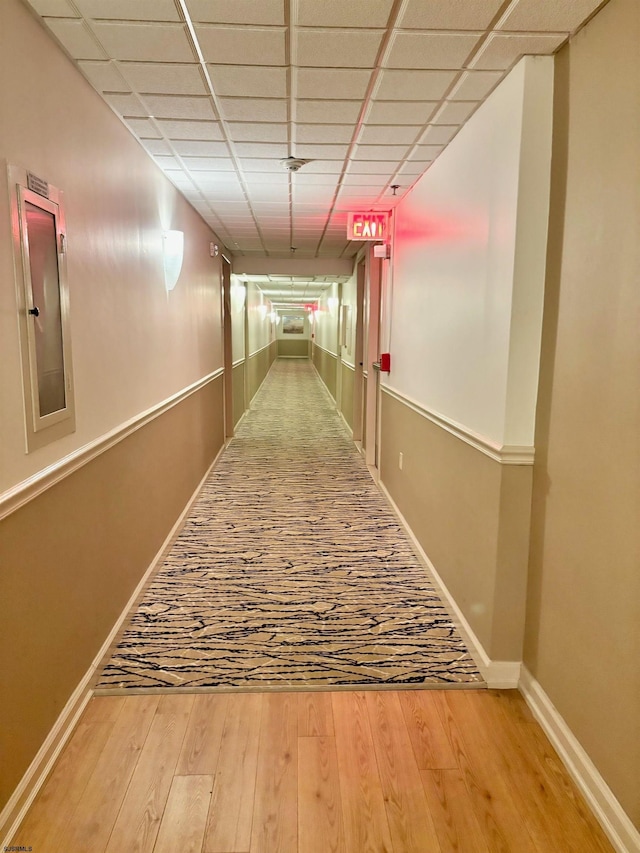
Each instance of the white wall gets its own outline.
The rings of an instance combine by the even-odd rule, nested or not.
[[[355,367],[355,338],[357,315],[357,290],[356,277],[354,274],[351,279],[342,285],[341,305],[346,307],[346,311],[341,311],[341,324],[344,319],[347,319],[345,331],[340,333],[341,353],[342,361],[350,366]],[[344,345],[341,344],[344,339]]]
[[[532,446],[538,371],[548,208],[552,104],[553,58],[527,57],[512,71],[396,209],[391,310],[392,373],[383,382],[437,414],[498,445]]]
[[[248,345],[248,355],[252,355],[264,348],[275,339],[275,324],[271,316],[272,308],[271,303],[254,283],[248,281],[247,286]]]
[[[0,3],[0,126],[1,130],[0,224],[0,494],[222,366],[221,335],[220,260],[209,258],[209,241],[220,242],[51,39],[18,1]],[[32,453],[25,454],[24,423],[16,296],[9,215],[7,163],[26,168],[65,192],[72,347],[76,405],[76,432]],[[166,294],[162,262],[162,231],[171,227],[185,231],[185,258],[181,276],[173,292]]]
[[[315,344],[338,356],[338,332],[339,310],[339,285],[335,283],[325,290],[318,303],[318,311],[315,312],[314,339]]]

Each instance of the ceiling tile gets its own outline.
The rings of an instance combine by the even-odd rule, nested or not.
[[[391,176],[398,167],[398,161],[394,162],[389,162],[385,160],[379,161],[352,161],[348,167],[350,174],[367,174]]]
[[[134,117],[146,117],[150,115],[147,109],[135,95],[131,94],[105,94],[103,96],[106,102],[121,116]]]
[[[385,66],[391,68],[418,69],[457,69],[463,67],[467,58],[478,44],[479,33],[474,35],[458,33],[400,33],[396,32],[392,37],[391,43]]]
[[[385,145],[402,145],[406,146],[412,144],[416,139],[422,129],[422,125],[412,126],[384,125],[375,125],[367,124],[363,129],[358,140],[359,144],[374,145],[378,144]]]
[[[209,98],[196,96],[181,96],[145,95],[143,100],[149,110],[148,115],[160,118],[197,120],[202,119],[214,119],[215,115]]]
[[[169,145],[164,139],[144,139],[142,142],[144,148],[152,155],[165,155],[163,154],[172,155],[173,153]]]
[[[403,158],[408,150],[409,146],[405,145],[366,145],[358,144],[356,150],[356,159],[358,160],[391,161],[395,163]]]
[[[413,160],[422,161],[431,161],[437,157],[444,149],[444,145],[434,144],[420,144],[415,147],[412,152],[411,157]]]
[[[254,158],[246,157],[242,159],[241,164],[243,171],[251,173],[252,172],[275,172],[282,173],[283,169],[281,164],[278,159],[268,158]]]
[[[187,0],[187,7],[193,21],[198,22],[261,25],[281,25],[285,24],[284,9],[284,0],[229,0]]]
[[[46,18],[46,24],[69,54],[75,59],[108,59],[106,53],[96,41],[87,25],[81,20],[75,20],[51,18]]]
[[[239,156],[244,157],[266,158],[278,161],[288,156],[288,148],[286,143],[271,143],[249,142],[236,142],[235,147],[236,151]]]
[[[199,67],[194,64],[121,62],[118,67],[135,92],[157,94],[174,94],[195,95],[207,93]]]
[[[260,185],[256,184],[249,187],[249,196],[251,200],[260,200],[260,199],[268,201],[276,200],[280,200],[284,202],[288,201],[288,187],[286,186],[281,187],[269,185]]]
[[[295,138],[298,144],[304,143],[321,144],[350,143],[352,139],[354,131],[354,125],[328,125],[306,124],[297,124],[294,130]]]
[[[451,30],[483,30],[487,28],[502,4],[503,0],[450,0],[408,0],[398,23],[399,28],[420,29]]]
[[[287,98],[287,73],[284,67],[245,66],[239,65],[231,66],[215,65],[209,65],[208,68],[216,95],[224,96]]]
[[[347,154],[349,148],[349,144],[332,145],[334,144],[319,144],[297,143],[295,150],[295,156],[307,159],[313,159],[336,160],[343,159]]]
[[[459,125],[449,125],[440,124],[436,125],[432,125],[428,127],[420,141],[421,144],[436,145],[438,146],[445,145],[456,135],[460,127]]]
[[[298,0],[297,7],[298,11],[296,23],[300,26],[351,27],[363,26],[377,28],[385,28],[394,0],[376,0],[375,4],[367,0],[350,0],[346,2],[342,0]]]
[[[511,5],[497,26],[497,29],[516,31],[541,32],[573,32],[601,5],[602,0],[567,0],[561,3],[556,0],[519,0]]]
[[[75,4],[84,17],[103,19],[134,20],[153,21],[180,21],[174,0],[75,0]]]
[[[284,29],[249,27],[244,28],[225,26],[197,25],[195,29],[205,60],[215,64],[275,66],[284,65],[286,61]]]
[[[394,70],[384,69],[380,74],[374,97],[383,100],[438,100],[442,98],[456,76],[455,72],[449,71],[421,70]]]
[[[367,124],[381,125],[386,124],[394,125],[424,124],[429,120],[437,108],[439,101],[397,101],[373,101],[366,117]]]
[[[388,171],[383,174],[355,174],[350,171],[348,171],[343,180],[343,183],[348,186],[369,185],[374,185],[383,186],[388,181],[389,175]]]
[[[226,157],[230,154],[226,143],[222,141],[206,141],[176,140],[173,144],[176,153],[182,156],[209,157]]]
[[[364,98],[371,75],[371,71],[351,69],[296,68],[294,72],[297,88],[297,94],[298,98],[321,99],[343,99],[348,100]]]
[[[218,140],[223,139],[223,135],[220,126],[217,122],[209,121],[184,121],[160,119],[156,122],[162,132],[167,138],[179,140]]]
[[[120,73],[114,62],[96,61],[79,61],[78,65],[84,74],[97,91],[102,92],[130,92],[131,88]]]
[[[179,169],[181,164],[176,157],[170,156],[155,156],[154,159],[157,164],[163,169]]]
[[[62,17],[73,18],[77,16],[77,12],[70,4],[67,0],[28,0],[30,6],[41,16]]]
[[[497,84],[504,77],[503,72],[497,71],[474,71],[470,72],[464,72],[461,78],[456,84],[447,98],[452,101],[467,100],[482,100]]]
[[[300,100],[295,103],[295,121],[302,123],[311,123],[326,124],[333,123],[354,125],[358,119],[362,106],[361,100]]]
[[[227,128],[233,140],[237,142],[241,141],[258,142],[277,142],[286,143],[288,140],[288,126],[284,123],[266,123],[244,122],[228,122]]]
[[[183,157],[184,163],[188,170],[195,173],[202,171],[221,172],[231,172],[235,173],[235,167],[233,163],[230,159],[226,158],[198,157]]]
[[[472,63],[474,68],[483,69],[508,69],[522,56],[526,54],[551,54],[565,42],[568,37],[564,34],[528,35],[513,35],[492,33],[489,37]]]
[[[126,123],[134,133],[137,136],[141,138],[161,138],[161,134],[156,127],[153,122],[148,119],[144,119],[128,118]]]
[[[167,23],[126,23],[94,22],[91,27],[111,58],[123,60],[170,62],[191,62],[195,59],[183,25]]]
[[[287,100],[243,98],[221,98],[219,102],[225,118],[230,121],[259,122],[287,122]]]
[[[374,68],[382,37],[383,31],[370,31],[323,29],[298,30],[294,45],[295,65],[322,68]]]
[[[447,124],[460,124],[466,121],[469,116],[473,113],[478,106],[479,101],[474,101],[468,102],[464,101],[452,102],[446,102],[438,112],[436,117],[438,121]]]
[[[331,161],[327,160],[313,160],[304,167],[306,174],[332,174],[339,175],[343,169],[344,161],[342,160]]]

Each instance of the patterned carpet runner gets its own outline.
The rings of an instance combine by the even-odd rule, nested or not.
[[[183,529],[151,581],[112,656],[98,679],[98,693],[156,689],[334,689],[338,686],[482,686],[483,680],[392,510],[374,482],[309,361],[280,359],[275,363],[236,434],[209,477]]]

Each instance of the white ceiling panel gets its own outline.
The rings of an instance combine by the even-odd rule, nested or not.
[[[208,65],[208,67],[215,92],[220,96],[227,96],[279,98],[287,98],[287,76],[285,67]]]
[[[299,99],[295,107],[295,120],[301,123],[338,124],[342,123],[353,125],[358,119],[363,103],[359,100],[309,100]]]
[[[207,93],[199,67],[195,64],[122,62],[117,65],[121,73],[131,86],[134,91],[142,93],[165,94],[203,95]]]
[[[108,54],[114,59],[165,62],[191,62],[195,59],[183,25],[182,24],[160,23],[155,24],[132,22],[128,23],[92,22],[92,29]]]
[[[422,125],[415,125],[411,126],[401,125],[384,125],[366,124],[363,129],[357,142],[368,145],[402,145],[407,146],[416,141],[422,129]]]
[[[88,60],[107,59],[109,55],[92,34],[87,24],[82,20],[76,20],[52,18],[47,18],[46,24],[72,58],[77,60],[82,59]]]
[[[187,6],[193,21],[200,22],[257,25],[281,25],[285,23],[284,8],[284,0],[229,0],[187,0]]]
[[[373,97],[379,100],[425,100],[429,101],[440,100],[456,77],[456,73],[452,71],[420,70],[403,70],[385,69],[381,72]]]
[[[491,22],[502,5],[503,0],[438,0],[408,0],[398,22],[398,26],[402,28],[445,30],[484,30]]]
[[[498,29],[514,31],[541,32],[574,32],[598,7],[603,0],[565,0],[561,3],[556,0],[516,0],[510,6],[497,26]]]
[[[374,3],[369,0],[321,0],[297,0],[297,17],[296,22],[299,26],[312,27],[362,27],[385,28],[394,0],[378,0]]]
[[[74,0],[75,4],[82,15],[89,18],[149,21],[180,21],[174,0]]]
[[[372,74],[368,70],[354,69],[293,68],[297,87],[297,97],[302,98],[324,98],[331,99],[360,100],[364,97]]]
[[[219,140],[223,138],[221,129],[219,123],[212,121],[183,121],[177,120],[157,119],[156,124],[162,132],[167,138],[178,140]]]
[[[520,57],[526,54],[551,54],[566,41],[567,36],[563,34],[527,35],[514,35],[498,33],[493,33],[489,37],[478,54],[474,59],[472,64],[474,68],[483,69],[494,69],[501,70],[510,68]]]
[[[497,84],[503,76],[501,71],[473,71],[471,72],[465,72],[448,95],[448,99],[455,101],[462,100],[483,100]]]
[[[369,69],[374,67],[384,31],[376,30],[370,31],[323,29],[305,29],[298,31],[295,43],[294,61],[297,66],[307,66],[321,68],[360,68]]]
[[[276,66],[285,64],[285,30],[280,28],[236,27],[227,26],[197,25],[196,32],[205,60],[214,64],[247,65],[263,65]]]
[[[147,114],[159,118],[200,120],[198,119],[216,119],[215,114],[209,97],[189,96],[145,95],[143,100],[149,111]]]
[[[366,118],[368,124],[377,125],[387,124],[398,125],[425,124],[433,115],[440,101],[373,101],[370,106]]]
[[[469,34],[453,33],[447,34],[414,32],[410,33],[398,32],[392,36],[390,50],[384,66],[391,68],[412,69],[457,69],[465,66],[465,61],[478,44],[480,34]]]
[[[361,246],[345,241],[346,214],[351,208],[391,209],[426,171],[522,54],[553,54],[597,9],[600,0],[291,0],[27,0],[95,88],[146,147],[147,152],[234,252],[259,257],[267,245],[273,257],[289,257],[292,226],[299,257],[352,257]],[[290,154],[307,160],[298,173],[286,173],[280,161]],[[400,185],[396,197],[389,190],[392,183]]]
[[[127,83],[122,75],[119,71],[115,62],[101,61],[80,61],[77,63],[91,84],[100,92],[121,92],[126,93],[131,91],[131,86]]]
[[[287,122],[287,100],[248,98],[221,98],[219,102],[224,118],[229,121],[258,122]]]

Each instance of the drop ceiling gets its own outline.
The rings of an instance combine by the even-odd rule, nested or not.
[[[26,0],[85,76],[175,185],[216,232],[236,258],[347,259],[355,254],[360,246],[345,239],[348,210],[390,210],[429,167],[491,91],[523,54],[554,54],[602,4],[600,0],[144,0]],[[286,173],[280,161],[290,155],[310,161],[297,173]],[[305,283],[291,278],[289,290]]]

